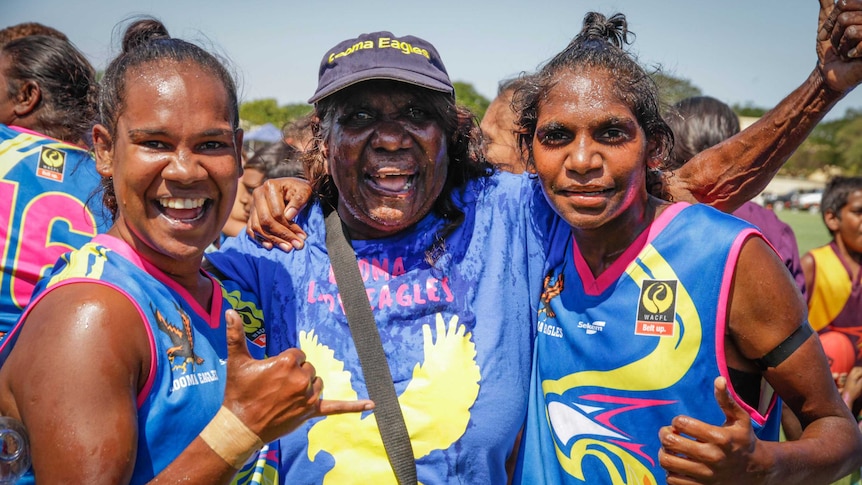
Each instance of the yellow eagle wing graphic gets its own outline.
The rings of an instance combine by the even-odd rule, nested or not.
[[[0,157],[4,157],[4,162],[0,168],[0,177],[5,177],[10,170],[15,167],[19,161],[41,150],[41,145],[37,144],[42,138],[37,136],[25,133],[21,133],[10,139],[0,141]],[[46,144],[49,146],[56,144]]]
[[[677,288],[677,313],[687,315],[684,332],[680,331],[680,321],[674,321],[674,335],[681,337],[658,337],[655,349],[642,359],[618,368],[605,371],[584,371],[569,375],[555,381],[547,380],[542,383],[545,394],[552,393],[561,394],[574,387],[587,386],[606,386],[608,382],[613,382],[620,390],[639,391],[662,389],[672,386],[687,373],[698,353],[702,338],[702,329],[699,316],[692,300],[685,287],[680,283]],[[638,286],[646,279],[679,280],[674,271],[659,253],[651,245],[639,261],[651,271],[653,275],[649,275],[635,262],[629,265],[626,272]],[[674,362],[673,366],[668,366],[667,362]]]
[[[473,334],[466,332],[465,325],[458,325],[458,316],[453,316],[447,326],[441,314],[436,315],[436,343],[429,325],[423,325],[425,361],[415,366],[412,379],[406,390],[399,398],[407,427],[410,431],[414,454],[419,458],[437,449],[447,448],[464,434],[470,419],[470,407],[474,404],[479,392],[480,369],[475,361],[476,349],[471,339]]]
[[[411,381],[399,399],[410,436],[415,457],[420,458],[434,451],[448,448],[463,435],[470,420],[470,410],[479,393],[480,369],[475,360],[476,350],[471,335],[463,325],[458,325],[458,316],[453,316],[447,325],[442,316],[438,313],[433,333],[430,325],[423,325],[424,362],[415,364]],[[333,415],[322,419],[313,425],[308,434],[308,457],[313,462],[321,451],[332,455],[334,465],[324,478],[323,484],[363,483],[396,484],[396,480],[382,444],[374,413],[364,417],[360,414]],[[343,363],[335,359],[333,351],[320,343],[315,334],[300,332],[300,346],[324,382],[324,397],[328,399],[356,399],[349,372],[344,371]]]
[[[623,448],[612,443],[589,438],[585,438],[577,441],[573,447],[569,457],[557,447],[557,456],[562,466],[569,474],[582,481],[587,481],[582,469],[582,461],[584,457],[591,456],[600,460],[607,468],[611,483],[615,485],[657,485],[657,481],[649,469]],[[615,455],[622,463],[622,471],[617,467],[610,455]]]
[[[357,393],[353,390],[351,381],[352,377],[350,372],[344,370],[344,364],[335,358],[333,350],[319,342],[318,337],[313,330],[309,332],[300,331],[298,346],[306,355],[306,360],[314,366],[316,375],[322,378],[324,383],[323,398],[335,400],[357,400]]]
[[[62,271],[51,277],[47,286],[49,287],[68,279],[79,277],[88,276],[99,280],[103,272],[106,259],[110,249],[90,243],[83,246],[79,251],[69,253],[63,257],[68,257],[68,264],[64,267]]]
[[[590,386],[606,387],[611,382],[616,389],[631,391],[640,391],[664,389],[676,383],[688,372],[698,353],[703,336],[701,322],[693,301],[681,281],[677,286],[676,313],[686,315],[686,322],[675,319],[673,337],[657,337],[656,348],[641,359],[618,368],[605,371],[582,371],[554,380],[544,380],[542,384],[544,394],[562,394],[577,387]],[[627,450],[612,443],[586,437],[578,438],[576,433],[574,443],[568,456],[555,442],[557,457],[565,470],[574,477],[585,480],[581,464],[584,457],[590,455],[598,458],[605,463],[612,483],[616,485],[640,485],[657,483],[649,469]],[[679,280],[671,267],[654,247],[650,246],[642,254],[641,258],[628,266],[626,273],[639,287],[645,279]],[[614,456],[623,464],[619,468],[610,455]],[[647,274],[643,267],[648,268],[651,274]],[[684,322],[684,331],[680,328]]]

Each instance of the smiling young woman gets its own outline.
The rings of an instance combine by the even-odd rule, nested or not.
[[[212,484],[229,482],[242,466],[256,466],[246,460],[267,442],[289,431],[311,416],[371,409],[369,401],[334,402],[321,399],[322,382],[302,352],[292,348],[263,362],[263,345],[247,345],[241,318],[229,308],[254,304],[230,299],[220,282],[200,268],[204,249],[217,237],[235,199],[241,141],[235,85],[227,70],[215,57],[195,45],[170,37],[161,22],[146,18],[128,26],[121,54],[107,67],[101,92],[101,123],[92,130],[98,169],[102,177],[105,205],[113,212],[113,227],[78,250],[65,254],[36,289],[35,297],[0,349],[0,414],[21,419],[30,433],[33,470],[21,483],[146,483],[153,481]],[[277,452],[266,453],[260,465],[277,460]],[[243,473],[243,480],[263,478]]]
[[[785,266],[755,227],[705,205],[664,201],[655,180],[673,144],[673,134],[659,113],[658,88],[624,48],[629,35],[625,16],[588,13],[578,36],[535,74],[515,97],[521,112],[522,140],[552,208],[569,226],[549,251],[550,264],[541,301],[532,375],[530,404],[516,483],[604,484],[621,483],[830,483],[862,464],[862,437],[833,384],[824,355],[806,320],[803,301]],[[776,396],[780,396],[803,422],[804,431],[797,442],[777,442],[781,408]]]
[[[169,66],[154,63],[138,67],[136,75],[126,81],[125,91],[139,94],[126,100],[122,114],[114,122],[96,126],[93,137],[96,148],[97,168],[103,176],[113,181],[111,196],[121,202],[110,234],[127,242],[150,262],[178,277],[184,273],[193,294],[197,294],[194,282],[199,278],[199,265],[194,261],[201,256],[201,249],[217,237],[234,201],[240,169],[237,154],[243,134],[232,123],[233,114],[224,84],[200,66],[188,61]],[[175,116],[176,110],[183,112],[184,116]]]

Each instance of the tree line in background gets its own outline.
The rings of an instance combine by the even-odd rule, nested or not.
[[[779,172],[786,176],[804,177],[823,169],[829,173],[838,172],[848,175],[862,175],[862,110],[848,109],[842,118],[820,123]],[[240,118],[251,126],[261,125],[267,123],[280,127],[311,112],[312,106],[302,103],[279,105],[276,99],[268,98],[241,103]],[[654,77],[660,89],[663,103],[670,106],[687,97],[702,95],[702,91],[688,80],[663,73],[655,73]],[[457,103],[466,106],[481,119],[491,101],[475,90],[471,83],[454,82]],[[731,106],[739,116],[756,118],[762,116],[766,109],[748,104]]]

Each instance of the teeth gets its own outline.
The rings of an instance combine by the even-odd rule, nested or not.
[[[380,186],[392,190],[405,191],[410,189],[414,182],[414,176],[407,174],[389,174],[385,175],[375,175],[370,177]],[[403,185],[398,185],[403,178]]]
[[[408,174],[390,174],[388,175],[377,175],[372,177],[380,180],[384,180],[388,178],[409,177],[411,176]]]
[[[202,198],[191,199],[181,198],[168,198],[164,199],[160,199],[159,202],[164,208],[179,209],[191,209],[203,207],[206,199]]]

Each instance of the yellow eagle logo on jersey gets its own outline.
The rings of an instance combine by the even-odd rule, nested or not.
[[[423,325],[424,361],[415,365],[411,381],[398,398],[411,439],[414,455],[418,459],[436,450],[447,449],[463,435],[470,420],[470,410],[479,393],[480,369],[475,360],[476,348],[464,325],[458,325],[458,316],[453,316],[447,325],[442,315],[437,314],[434,332],[429,324]],[[375,417],[373,413],[332,415],[317,421],[308,431],[308,459],[314,462],[322,452],[331,455],[335,465],[324,476],[323,484],[338,484],[355,482],[357,470],[361,470],[364,483],[385,484],[397,484],[396,479],[382,443]],[[299,346],[324,382],[324,399],[355,400],[358,396],[352,385],[350,372],[344,370],[344,364],[335,358],[334,351],[320,342],[313,330],[309,332],[300,332]]]

